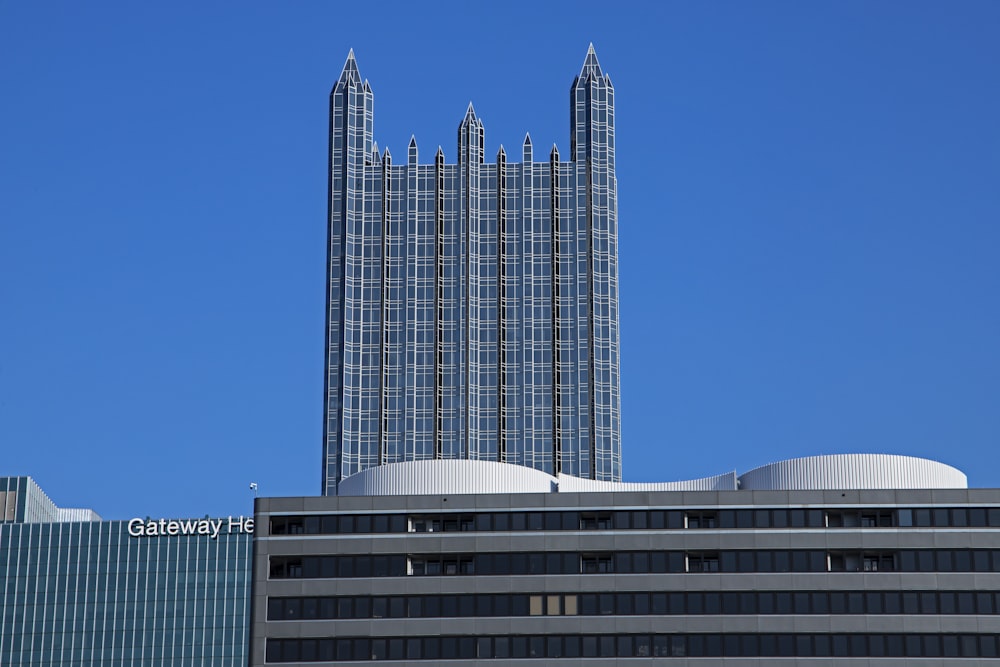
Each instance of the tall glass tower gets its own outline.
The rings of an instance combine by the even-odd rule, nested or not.
[[[548,472],[617,482],[621,479],[616,184],[614,158],[614,91],[591,46],[570,91],[571,138],[568,162],[553,145],[546,161],[536,161],[530,137],[524,138],[521,163],[510,161],[502,146],[491,163],[485,160],[484,129],[471,104],[458,128],[457,164],[448,164],[439,147],[431,164],[420,164],[415,138],[410,140],[405,161],[398,164],[373,142],[373,95],[351,52],[331,95],[329,162],[329,213],[323,493],[336,495],[340,479],[379,464],[426,459],[479,459],[525,465]]]

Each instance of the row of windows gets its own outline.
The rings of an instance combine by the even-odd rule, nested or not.
[[[271,556],[269,575],[272,579],[303,578],[351,578],[459,575],[518,575],[683,573],[836,572],[1000,572],[1000,550],[942,550],[854,551],[786,550],[735,550],[700,552],[666,551],[625,551],[609,553],[541,552],[411,555]]]
[[[485,531],[638,530],[707,529],[887,527],[1000,527],[1000,508],[961,508],[861,509],[788,509],[784,508],[688,510],[548,511],[464,513],[439,513],[420,515],[394,514],[357,514],[272,516],[269,523],[271,535]]]
[[[998,636],[994,634],[788,634],[677,634],[482,636],[411,637],[405,638],[267,639],[265,660],[270,663],[336,661],[484,659],[529,658],[729,657],[917,657],[992,658],[998,655]]]
[[[1000,612],[1000,592],[978,591],[733,591],[643,592],[560,594],[501,593],[497,594],[315,597],[268,598],[266,618],[270,621],[292,620],[471,617],[508,617],[546,615],[645,615],[896,614],[968,614],[991,615]]]

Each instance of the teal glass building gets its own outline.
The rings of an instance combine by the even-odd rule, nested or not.
[[[471,105],[458,128],[457,163],[449,164],[439,147],[431,164],[420,164],[416,139],[411,139],[404,161],[395,162],[388,149],[380,153],[373,139],[373,93],[351,54],[331,94],[328,264],[323,493],[333,495],[343,478],[381,464],[428,459],[470,459],[520,464],[550,473],[617,482],[621,479],[620,444],[617,225],[613,88],[591,46],[570,91],[571,131],[569,152],[564,158],[556,147],[539,157],[526,136],[520,162],[510,160],[502,146],[492,161],[485,158],[484,127]]]
[[[196,533],[201,520],[152,522],[165,533],[153,536],[137,534],[147,520],[103,521],[91,511],[58,509],[29,477],[0,478],[0,627],[0,665],[15,667],[103,667],[131,665],[149,667],[197,666],[241,667],[247,663],[251,554],[252,527],[235,517],[210,520],[220,527],[217,535]],[[187,525],[195,534],[181,535]]]

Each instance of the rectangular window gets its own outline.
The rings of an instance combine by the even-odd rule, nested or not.
[[[612,557],[610,554],[592,554],[581,556],[581,573],[589,574],[598,573],[609,573],[613,572]]]
[[[687,571],[690,572],[700,573],[719,572],[719,555],[716,551],[715,553],[688,553],[687,558],[688,566]]]
[[[686,515],[686,527],[690,529],[713,529],[718,527],[718,517],[717,512],[707,511],[701,512],[688,512]]]

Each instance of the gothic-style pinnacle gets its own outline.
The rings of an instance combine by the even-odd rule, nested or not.
[[[472,103],[470,100],[465,118],[467,120],[475,120],[477,117]]]
[[[556,144],[554,142],[550,154],[550,160],[558,161],[559,157],[559,152]]]
[[[502,144],[501,144],[498,150],[497,157],[498,160],[506,160],[506,153],[504,148]]]
[[[524,140],[523,145],[530,148],[532,144],[530,137],[530,133],[526,133],[525,139]]]
[[[593,44],[590,43],[580,75],[580,79],[586,79],[588,75],[594,75],[598,77],[602,76],[601,68],[600,67]]]
[[[360,83],[361,79],[352,47],[350,50],[340,78],[342,80],[349,80]]]

